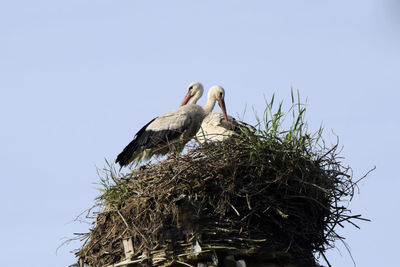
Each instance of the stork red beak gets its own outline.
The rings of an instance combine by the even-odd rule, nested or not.
[[[228,125],[229,125],[229,122],[228,117],[226,112],[226,108],[225,104],[224,99],[218,99],[218,103],[221,109],[225,120]]]
[[[192,97],[190,93],[187,93],[182,102],[180,106],[181,107],[187,104],[191,97]]]

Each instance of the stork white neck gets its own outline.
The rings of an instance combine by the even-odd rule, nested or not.
[[[189,85],[187,93],[180,106],[183,106],[187,104],[190,99],[189,105],[190,104],[195,104],[202,95],[204,90],[203,89],[203,85],[199,82],[193,82]]]
[[[204,113],[207,114],[211,113],[215,106],[215,104],[217,100],[214,96],[209,96],[208,99],[207,103],[203,106]]]
[[[225,105],[224,98],[225,93],[223,88],[220,86],[214,86],[212,87],[211,87],[208,93],[208,99],[207,104],[202,107],[204,112],[206,116],[211,113],[215,105],[216,101],[218,101],[225,119],[228,124],[228,119],[227,117]]]
[[[190,99],[189,104],[196,104],[198,100],[199,100],[203,93],[203,89],[201,87],[201,90],[197,90],[192,98]]]

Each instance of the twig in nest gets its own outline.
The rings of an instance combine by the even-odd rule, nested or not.
[[[238,210],[230,203],[229,202],[230,207],[234,210],[237,215],[240,216],[240,214]]]

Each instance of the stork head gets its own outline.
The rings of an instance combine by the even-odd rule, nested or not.
[[[225,95],[225,91],[224,90],[221,86],[216,85],[211,87],[208,93],[208,99],[215,99],[218,103],[221,109],[225,120],[228,125],[229,123],[228,116],[227,116],[225,103],[224,99]]]
[[[199,82],[193,82],[191,83],[190,83],[187,89],[187,92],[180,106],[184,106],[185,105],[189,102],[189,104],[195,104],[197,101],[202,95],[204,90],[203,85]],[[190,103],[189,101],[190,99]]]

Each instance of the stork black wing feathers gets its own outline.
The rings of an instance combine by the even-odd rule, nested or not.
[[[158,131],[150,130],[146,130],[149,124],[153,122],[156,118],[155,118],[141,128],[136,134],[134,139],[129,143],[117,157],[116,161],[121,167],[129,164],[132,158],[135,153],[139,153],[146,149],[153,148],[159,145],[168,145],[169,141],[177,138],[181,135],[181,131],[167,130],[162,130]]]

